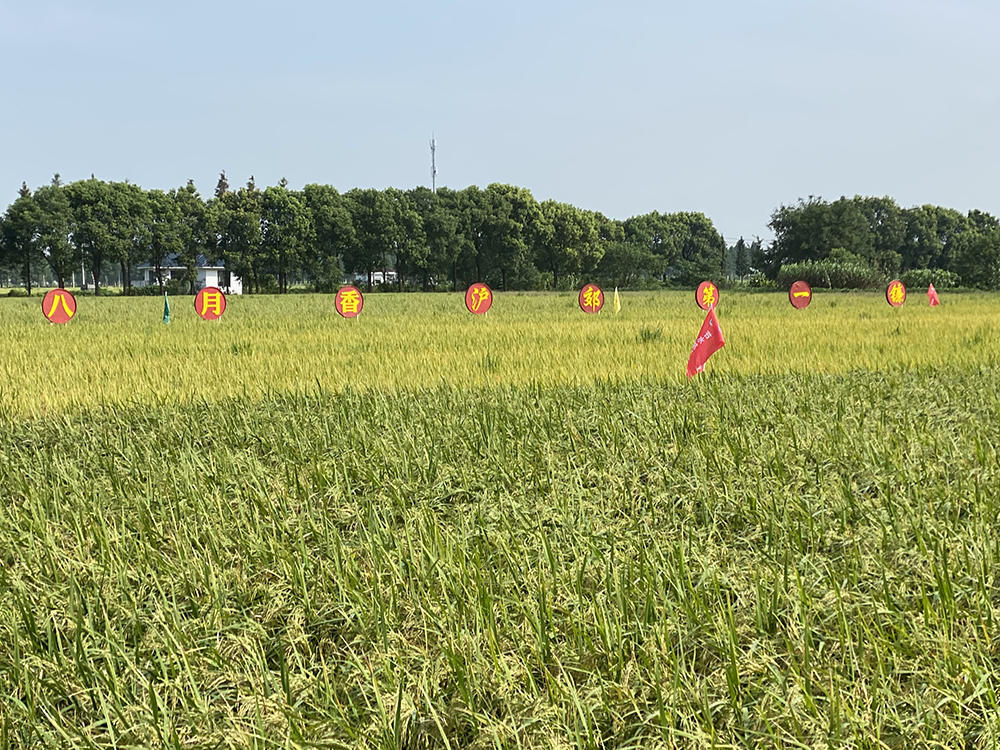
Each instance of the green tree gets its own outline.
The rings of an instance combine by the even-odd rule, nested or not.
[[[218,252],[229,270],[242,278],[244,293],[252,294],[261,292],[266,255],[262,248],[262,226],[263,196],[251,176],[246,186],[236,191],[218,189],[210,207],[211,215],[210,221],[215,230]]]
[[[904,240],[901,250],[901,266],[904,271],[915,269],[940,268],[943,261],[943,246],[937,230],[938,209],[930,204],[903,210],[905,226]]]
[[[949,269],[961,277],[963,285],[988,290],[1000,289],[1000,226],[985,226],[981,228],[972,228],[955,236],[951,244],[951,261]]]
[[[638,288],[663,276],[666,268],[666,261],[664,257],[651,251],[648,247],[638,242],[612,241],[605,244],[604,251],[597,271],[602,283],[610,287],[629,288]]]
[[[115,255],[115,236],[112,229],[120,212],[115,202],[111,189],[107,183],[97,180],[93,176],[88,180],[75,181],[66,187],[72,214],[71,225],[71,236],[74,247],[90,270],[94,286],[95,295],[99,295],[101,290],[100,281],[104,260]]]
[[[127,183],[110,183],[115,221],[109,229],[113,239],[112,248],[112,259],[120,264],[123,294],[127,296],[131,294],[131,272],[134,262],[143,260],[150,242],[149,233],[151,218],[148,195],[139,186]]]
[[[376,269],[387,267],[390,238],[395,234],[394,217],[395,209],[385,192],[370,188],[366,189],[356,188],[345,194],[355,232],[353,241],[346,250],[344,257],[345,269],[350,272],[367,274],[367,287],[370,292],[373,285],[373,274]]]
[[[644,252],[661,258],[661,277],[666,281],[667,268],[674,265],[679,255],[679,245],[680,237],[677,224],[669,215],[654,211],[649,213],[628,218],[623,224],[625,242],[641,247]]]
[[[458,292],[460,275],[464,282],[485,282],[486,269],[484,266],[487,260],[485,247],[486,237],[484,230],[488,209],[487,197],[484,191],[473,185],[459,192],[456,196],[452,209],[458,218],[458,233],[461,240],[459,255],[453,260],[453,290]]]
[[[855,196],[854,202],[865,219],[872,238],[872,252],[869,260],[871,265],[881,270],[888,275],[894,275],[899,271],[902,261],[902,252],[906,241],[907,225],[906,216],[895,200],[889,197],[863,197]]]
[[[147,199],[149,210],[147,216],[149,223],[144,235],[147,241],[143,259],[152,265],[161,295],[164,291],[163,264],[170,255],[179,255],[183,249],[182,228],[179,206],[173,194],[154,189],[148,192]]]
[[[422,220],[408,193],[394,188],[388,188],[385,193],[392,210],[391,233],[387,239],[394,259],[398,287],[401,292],[404,288],[407,277],[411,275],[424,278],[429,274],[430,255]]]
[[[459,206],[460,194],[443,187],[436,192],[424,187],[417,187],[409,192],[409,197],[414,209],[420,218],[428,252],[427,261],[419,270],[424,291],[428,291],[432,275],[436,278],[440,276],[447,277],[453,274],[457,260],[463,249],[464,238],[460,231],[460,211]]]
[[[715,229],[711,221],[704,214],[693,212],[681,212],[670,214],[662,214],[655,212],[631,218],[624,222],[626,241],[637,243],[647,251],[663,258],[664,262],[663,280],[671,279],[682,285],[694,285],[707,278],[716,278],[725,273],[726,247],[724,239]]]
[[[501,289],[507,291],[510,279],[522,273],[529,267],[533,268],[534,259],[532,251],[538,236],[542,217],[539,205],[528,189],[494,182],[486,188],[484,198],[485,211],[481,227],[482,237],[482,253],[492,270],[499,276]]]
[[[762,258],[765,273],[771,278],[775,278],[782,264],[821,260],[826,257],[831,249],[836,246],[830,234],[831,221],[829,204],[821,199],[810,196],[808,201],[799,200],[798,204],[793,206],[782,205],[773,212],[768,226],[775,233],[775,238]]]
[[[167,195],[174,207],[170,210],[173,219],[176,223],[176,236],[179,242],[178,258],[180,265],[184,266],[189,294],[196,294],[198,268],[201,256],[207,261],[217,262],[220,258],[215,229],[212,224],[212,216],[206,204],[202,199],[193,181],[189,179],[185,186],[178,189],[172,189]]]
[[[127,293],[130,286],[130,271],[136,249],[145,243],[137,239],[138,235],[149,222],[145,214],[148,209],[145,193],[137,186],[126,183],[108,183],[92,178],[75,182],[66,187],[71,213],[71,238],[76,249],[90,269],[94,284],[95,295],[101,294],[100,278],[105,260],[121,264],[124,285]]]
[[[692,212],[682,212],[670,215],[675,223],[680,246],[678,257],[674,261],[677,282],[683,285],[695,285],[706,279],[716,278],[724,274],[726,246],[724,239],[718,232],[709,218],[702,213]]]
[[[750,274],[750,250],[741,235],[736,244],[734,250],[734,268],[736,276],[742,281]]]
[[[540,204],[540,217],[537,223],[535,256],[539,269],[551,272],[553,277],[553,288],[558,288],[560,276],[574,275],[585,271],[589,273],[594,272],[605,250],[601,243],[596,215],[565,203],[548,200]]]
[[[355,241],[355,232],[347,202],[333,186],[310,184],[303,188],[302,197],[310,212],[315,240],[306,251],[304,265],[318,291],[333,291],[340,283],[343,273],[343,257]]]
[[[39,187],[34,194],[36,209],[36,229],[42,251],[60,287],[65,287],[68,281],[80,267],[81,258],[71,241],[72,223],[72,212],[67,191],[63,185],[58,174],[55,174],[50,185]]]
[[[307,251],[314,243],[314,226],[305,201],[297,194],[288,190],[284,183],[264,189],[261,202],[261,247],[269,265],[276,270],[279,293],[287,293],[289,273],[301,270],[305,262]]]
[[[0,251],[5,263],[15,268],[29,295],[31,294],[33,273],[45,262],[38,234],[37,206],[30,190],[23,182],[18,197],[0,220]]]

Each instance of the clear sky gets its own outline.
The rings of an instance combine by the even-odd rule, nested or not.
[[[810,196],[891,195],[903,206],[928,203],[1000,214],[1000,43],[1000,4],[994,0],[702,0],[698,2],[608,2],[545,0],[384,2],[259,1],[0,0],[0,208],[13,201],[22,180],[34,189],[59,172],[66,182],[94,176],[166,189],[193,179],[204,196],[210,196],[222,169],[235,187],[252,175],[262,187],[286,177],[293,189],[314,181],[339,188],[430,185],[430,137],[437,138],[438,184],[455,188],[504,182],[529,188],[538,200],[556,199],[621,219],[651,211],[704,211],[732,243],[738,236],[769,235],[766,225],[774,208]]]

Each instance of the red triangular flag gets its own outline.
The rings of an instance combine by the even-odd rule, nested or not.
[[[694,374],[702,372],[709,357],[725,345],[724,337],[713,306],[709,310],[701,328],[690,355],[687,365],[687,376],[691,378]]]
[[[936,291],[933,285],[934,284],[930,284],[928,289],[927,294],[929,298],[929,302],[930,306],[939,306],[940,302]]]

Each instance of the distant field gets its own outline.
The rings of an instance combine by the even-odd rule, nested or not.
[[[682,371],[703,315],[689,294],[628,294],[622,315],[584,316],[572,295],[500,295],[488,319],[472,319],[456,295],[370,295],[360,322],[339,320],[330,297],[235,298],[219,324],[196,320],[189,298],[171,301],[174,323],[163,327],[159,299],[81,298],[77,320],[61,328],[45,323],[35,300],[0,300],[0,747],[309,748],[996,748],[1000,743],[1000,394],[1000,296],[954,295],[933,311],[918,293],[899,311],[876,295],[818,295],[808,310],[794,312],[783,295],[725,295],[719,312],[728,344],[690,384]]]
[[[579,311],[575,295],[500,295],[487,318],[476,318],[465,311],[461,295],[368,295],[363,315],[355,321],[341,319],[334,310],[332,295],[293,295],[285,297],[232,297],[224,319],[209,324],[196,317],[190,296],[172,299],[172,324],[163,326],[160,298],[81,298],[77,319],[65,326],[50,325],[40,313],[40,299],[0,299],[0,337],[4,352],[0,365],[0,405],[17,416],[109,403],[174,403],[195,400],[342,389],[417,389],[445,384],[461,387],[537,384],[544,386],[599,382],[682,381],[688,353],[704,316],[689,292],[625,294],[623,313],[588,316]],[[996,366],[1000,352],[1000,295],[947,295],[941,308],[931,309],[917,291],[903,309],[891,309],[880,294],[818,294],[807,310],[793,311],[784,295],[724,294],[718,313],[729,345],[711,360],[707,370],[720,375],[773,374],[921,368],[955,362]]]

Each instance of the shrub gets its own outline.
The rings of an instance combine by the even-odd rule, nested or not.
[[[23,288],[19,287],[14,287],[9,289],[7,293],[7,297],[25,297],[29,296],[27,291]]]
[[[132,296],[159,296],[161,293],[159,285],[160,284],[155,283],[143,286],[132,286],[130,292]]]
[[[907,288],[928,287],[931,283],[938,289],[949,289],[957,287],[960,281],[958,274],[942,269],[913,269],[901,274],[900,279]]]
[[[823,260],[823,261],[787,264],[781,267],[777,277],[777,287],[786,291],[794,282],[800,280],[807,282],[811,287],[837,289],[876,289],[886,282],[882,272],[863,263],[844,261]]]

